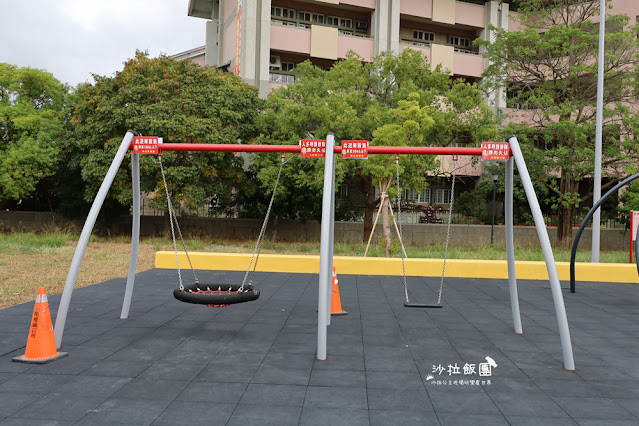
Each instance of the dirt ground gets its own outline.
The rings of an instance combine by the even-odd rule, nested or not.
[[[0,309],[6,307],[35,300],[38,287],[44,286],[50,295],[62,293],[75,249],[75,244],[70,244],[63,250],[58,249],[49,253],[17,254],[0,254]],[[76,283],[76,288],[87,286],[111,279],[126,277],[128,272],[131,243],[120,243],[102,242],[89,244],[84,256]],[[141,244],[138,258],[137,271],[141,272],[154,268],[155,250],[152,246]]]

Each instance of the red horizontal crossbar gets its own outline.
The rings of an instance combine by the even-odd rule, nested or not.
[[[160,151],[195,151],[218,152],[286,152],[295,153],[300,152],[301,148],[299,145],[262,145],[240,144],[204,144],[182,143],[164,143],[159,145]],[[368,146],[368,154],[410,154],[433,155],[468,155],[481,156],[482,149],[478,147],[416,147],[394,146]],[[334,146],[334,153],[341,153],[343,147],[339,146]]]

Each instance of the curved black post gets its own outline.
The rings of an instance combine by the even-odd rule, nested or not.
[[[639,172],[622,181],[616,185],[605,194],[591,209],[586,216],[576,234],[571,253],[570,272],[570,292],[575,294],[575,261],[578,244],[582,233],[586,225],[591,219],[597,209],[613,194],[620,188],[626,185],[639,177]],[[637,266],[639,274],[639,263]]]

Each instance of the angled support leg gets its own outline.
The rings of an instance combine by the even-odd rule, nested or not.
[[[131,153],[132,173],[133,198],[132,217],[132,241],[129,268],[123,304],[120,319],[128,319],[136,273],[139,247],[140,225],[140,171],[139,154]]]
[[[572,346],[566,311],[557,270],[551,246],[546,227],[532,183],[516,136],[511,136],[506,140],[509,142],[532,213],[545,260],[555,307],[563,355],[564,369],[571,371],[575,370]]]
[[[89,241],[90,236],[105,198],[119,168],[128,150],[134,135],[133,131],[129,130],[124,137],[122,142],[115,156],[95,198],[82,230],[72,261],[66,280],[59,307],[57,313],[54,331],[55,340],[57,348],[61,347],[62,339],[71,298],[83,256]]]
[[[505,217],[506,239],[507,257],[509,284],[511,305],[514,329],[515,333],[519,334],[523,333],[521,320],[515,265],[514,242],[513,196],[514,182],[514,161],[512,157],[506,162],[505,187]]]
[[[330,303],[333,257],[333,235],[334,193],[334,148],[335,142],[333,133],[327,135],[325,160],[321,228],[320,264],[319,277],[318,312],[317,360],[327,360],[327,329],[330,319]]]

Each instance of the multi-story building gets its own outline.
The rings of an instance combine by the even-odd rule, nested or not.
[[[336,61],[344,59],[351,50],[368,62],[383,51],[401,52],[408,48],[421,51],[433,68],[440,64],[454,77],[477,83],[488,64],[473,43],[476,38],[492,39],[489,26],[505,29],[520,29],[520,24],[516,18],[516,0],[189,0],[188,15],[206,19],[206,46],[181,54],[183,58],[213,66],[226,66],[245,81],[258,87],[264,97],[273,89],[294,81],[294,69],[297,64],[308,59],[315,65],[328,68]],[[634,25],[639,17],[639,0],[607,0],[614,14],[623,13],[631,17],[630,25]],[[487,101],[496,112],[508,108],[518,108],[518,104],[508,101],[507,90],[493,92]],[[445,194],[445,187],[415,195],[416,200],[440,205],[435,194]],[[465,167],[461,175],[476,181],[481,174],[481,167]]]
[[[479,37],[489,37],[487,29],[489,24],[501,28],[508,28],[509,4],[501,0],[314,0],[190,0],[188,14],[192,16],[207,19],[206,44],[204,51],[204,64],[216,66],[230,62],[230,68],[246,81],[259,87],[261,95],[265,96],[272,88],[293,81],[293,70],[296,64],[308,59],[315,65],[329,67],[336,61],[344,58],[351,49],[368,62],[381,52],[390,50],[399,53],[408,47],[420,51],[433,66],[440,64],[455,76],[478,82],[485,67],[484,60],[477,49],[472,46],[472,41]]]

